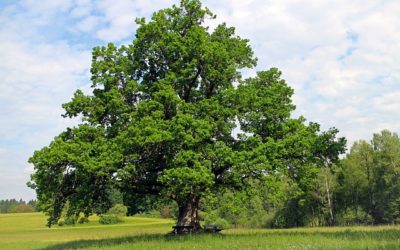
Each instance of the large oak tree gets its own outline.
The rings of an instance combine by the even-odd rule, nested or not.
[[[318,123],[305,124],[305,118],[290,118],[295,107],[290,99],[294,91],[282,80],[280,71],[274,68],[260,72],[254,77],[242,80],[241,69],[255,67],[256,60],[247,40],[235,35],[235,29],[223,23],[211,30],[203,24],[206,19],[214,19],[214,15],[197,0],[183,0],[180,5],[155,12],[150,21],[139,19],[135,38],[130,45],[117,47],[112,44],[94,48],[91,70],[92,93],[87,95],[78,89],[71,101],[63,105],[66,117],[80,117],[81,125],[66,129],[47,146],[35,152],[29,161],[36,167],[29,186],[36,190],[38,201],[42,209],[49,214],[49,226],[57,222],[67,201],[70,215],[82,212],[87,215],[104,212],[109,208],[110,190],[117,188],[123,192],[127,204],[135,206],[152,198],[169,198],[177,202],[179,209],[177,226],[192,226],[194,231],[200,229],[198,210],[201,198],[227,189],[242,189],[253,178],[259,178],[278,173],[299,180],[308,167],[323,165],[328,161],[337,160],[338,154],[343,151],[344,139],[336,139],[336,130],[332,133],[320,133]]]

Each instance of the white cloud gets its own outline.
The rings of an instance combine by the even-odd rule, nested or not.
[[[33,150],[48,144],[52,138],[60,132],[68,125],[73,125],[74,121],[68,121],[61,118],[61,104],[69,100],[76,89],[88,82],[87,73],[90,63],[90,51],[83,50],[80,45],[73,45],[64,40],[54,41],[46,41],[44,34],[39,32],[43,25],[48,25],[52,20],[51,16],[58,11],[64,12],[70,7],[64,2],[56,3],[52,1],[44,2],[37,6],[32,1],[22,2],[23,7],[20,13],[17,8],[10,8],[0,12],[0,63],[0,86],[1,90],[0,95],[0,123],[3,127],[0,131],[0,147],[5,149],[0,151],[0,199],[18,197],[26,199],[34,198],[33,192],[25,186],[33,167],[27,164],[28,157],[32,155]],[[50,19],[46,20],[42,16],[46,16]]]
[[[35,195],[34,191],[30,189],[26,186],[26,183],[27,179],[23,176],[17,176],[11,175],[7,176],[3,175],[0,175],[0,199],[21,199],[21,198],[26,201],[33,199],[34,199]]]
[[[61,111],[61,104],[69,100],[73,93],[79,85],[88,80],[82,78],[88,69],[90,61],[90,53],[86,51],[81,51],[64,43],[48,44],[29,44],[15,41],[0,41],[0,52],[3,60],[0,61],[0,76],[2,79],[0,86],[3,90],[0,94],[2,108],[2,112],[8,115],[0,116],[0,121],[2,125],[0,136],[8,138],[13,138],[24,132],[21,128],[29,131],[36,126],[47,127],[43,132],[48,133],[47,128],[50,127],[54,128],[60,118]]]
[[[350,143],[357,139],[370,138],[373,132],[384,127],[398,132],[400,122],[396,110],[398,106],[397,96],[385,94],[398,91],[400,79],[400,27],[396,24],[400,23],[400,3],[396,1],[377,2],[373,1],[296,1],[292,0],[278,1],[249,1],[243,2],[226,0],[210,3],[210,7],[217,14],[218,18],[237,28],[237,34],[249,38],[259,59],[259,69],[276,66],[283,71],[283,76],[296,91],[294,99],[298,109],[297,113],[322,124],[323,128],[335,126],[341,130],[341,134],[347,136]]]
[[[74,5],[70,13],[71,17],[76,18],[84,17],[90,15],[90,14],[92,11],[92,4],[91,0],[76,0]]]
[[[400,117],[400,91],[398,91],[394,92],[386,93],[373,99],[373,106],[376,111],[381,112],[385,112],[389,113],[398,117]]]
[[[135,30],[137,26],[135,22],[135,18],[146,16],[150,16],[155,10],[171,5],[171,1],[140,0],[134,1],[125,1],[103,0],[97,2],[96,8],[103,16],[106,27],[99,29],[96,33],[97,37],[108,42],[116,42],[133,36]]]
[[[97,16],[89,16],[87,17],[86,17],[76,25],[78,30],[79,30],[82,32],[90,32],[94,30],[100,23],[101,18]]]
[[[33,165],[28,165],[30,166],[25,167],[23,171],[23,173],[27,174],[31,174],[34,173],[34,169]]]
[[[13,152],[8,149],[0,149],[0,199],[21,198],[26,200],[34,198],[33,191],[26,186],[26,182],[28,181],[30,173],[22,170],[27,167],[26,159],[23,155],[18,152]]]
[[[53,13],[59,11],[65,11],[71,8],[73,1],[71,0],[64,0],[60,1],[60,0],[56,1],[52,0],[41,0],[39,4],[38,1],[34,0],[23,0],[20,4],[30,10],[30,12],[37,14],[38,13],[47,13],[45,14]]]
[[[0,149],[0,156],[2,156],[6,154],[7,153],[7,149],[1,148]]]

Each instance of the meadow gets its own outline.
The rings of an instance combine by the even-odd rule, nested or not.
[[[224,230],[219,234],[199,234],[180,236],[168,235],[175,221],[167,219],[146,218],[138,217],[126,217],[124,223],[113,225],[103,225],[99,224],[96,216],[91,217],[89,224],[79,224],[75,226],[55,226],[51,228],[45,227],[46,217],[40,213],[28,213],[24,214],[0,214],[0,249],[45,249],[49,250],[58,249],[231,249],[360,249],[400,249],[400,226],[354,227],[337,227],[282,229],[232,229]]]

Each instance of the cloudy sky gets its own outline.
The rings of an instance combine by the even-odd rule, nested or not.
[[[232,0],[212,1],[203,1],[217,16],[217,22],[225,22],[237,28],[237,34],[249,40],[259,60],[258,70],[277,67],[283,71],[283,77],[295,90],[294,102],[297,106],[296,115],[304,115],[308,120],[319,122],[323,128],[337,127],[350,143],[360,139],[371,139],[372,133],[387,129],[400,133],[400,2],[396,0],[325,0],[255,0],[243,1]],[[0,0],[0,199],[12,198],[35,199],[35,193],[25,185],[33,168],[27,162],[33,151],[46,145],[67,126],[73,126],[76,122],[61,118],[61,104],[69,100],[77,88],[88,90],[91,47],[108,43],[127,44],[133,39],[136,27],[134,17],[148,17],[155,11],[179,2],[171,0],[96,0]]]

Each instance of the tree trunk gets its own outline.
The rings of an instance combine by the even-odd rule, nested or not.
[[[328,222],[330,226],[332,226],[334,222],[333,210],[332,203],[330,195],[331,190],[330,192],[328,181],[328,177],[326,173],[325,177],[326,189],[328,203],[329,213],[329,222]]]
[[[174,228],[174,233],[177,234],[181,234],[195,232],[201,229],[198,213],[199,199],[200,198],[194,197],[189,199],[181,204],[178,204],[179,208],[179,212],[178,219],[176,226]]]

